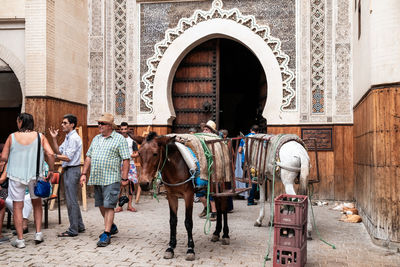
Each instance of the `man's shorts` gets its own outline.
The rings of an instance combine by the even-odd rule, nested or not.
[[[206,186],[208,185],[208,181],[200,179],[200,177],[196,177],[195,180],[195,181],[196,186],[203,187],[201,186]],[[196,197],[206,197],[207,195],[207,189],[195,193]],[[210,196],[210,200],[213,200],[212,196]]]
[[[114,208],[115,208],[118,202],[118,200],[120,189],[120,182],[117,182],[112,184],[103,186],[101,185],[95,185],[94,187],[95,199],[95,207]]]
[[[26,188],[28,186],[31,199],[36,199],[39,197],[34,194],[34,188],[36,184],[36,179],[29,181],[28,185],[23,184],[17,181],[10,179],[9,180],[8,195],[12,201],[24,201],[25,197]]]

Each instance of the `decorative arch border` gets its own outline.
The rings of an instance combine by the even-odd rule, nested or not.
[[[271,36],[269,26],[259,26],[256,22],[255,17],[251,15],[245,16],[236,8],[229,10],[222,9],[223,5],[222,0],[214,0],[211,9],[207,11],[198,10],[189,18],[184,18],[180,19],[177,28],[167,30],[165,34],[165,39],[155,45],[155,54],[146,61],[148,70],[142,77],[142,81],[145,87],[140,96],[147,111],[143,110],[141,105],[140,111],[144,113],[153,113],[153,97],[154,81],[158,66],[165,52],[176,38],[177,38],[190,28],[205,21],[216,19],[225,19],[234,21],[242,25],[247,27],[263,39],[272,51],[280,67],[282,82],[282,103],[280,107],[280,111],[290,110],[290,104],[295,96],[295,92],[291,85],[295,75],[288,65],[290,58],[281,49],[281,43],[279,39]]]
[[[268,46],[272,52],[275,59],[279,66],[280,76],[282,82],[280,87],[282,90],[281,103],[279,107],[280,111],[289,111],[291,102],[295,96],[295,91],[292,87],[291,84],[295,77],[294,71],[290,70],[288,65],[290,58],[281,49],[281,43],[279,39],[271,36],[269,26],[259,26],[256,22],[255,17],[251,15],[247,16],[241,14],[239,10],[235,8],[230,10],[222,10],[223,4],[221,0],[214,0],[211,9],[207,11],[198,10],[189,18],[184,18],[180,19],[177,27],[167,30],[165,34],[165,39],[155,45],[155,54],[146,61],[148,69],[146,73],[142,76],[142,81],[145,86],[140,95],[141,102],[140,109],[140,113],[153,113],[154,82],[156,77],[156,73],[161,62],[167,50],[175,40],[194,26],[198,26],[205,22],[209,22],[213,20],[221,20],[230,21],[246,27],[252,31],[257,37],[261,38]]]
[[[21,91],[22,95],[22,111],[25,110],[25,67],[23,63],[8,49],[4,46],[0,44],[0,59],[1,59],[8,64],[15,74],[20,84]]]

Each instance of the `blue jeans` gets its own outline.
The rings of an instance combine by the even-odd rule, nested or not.
[[[254,203],[255,194],[257,189],[257,184],[252,183],[254,184],[252,184],[252,189],[250,191],[249,196],[247,200],[248,200],[248,203]]]

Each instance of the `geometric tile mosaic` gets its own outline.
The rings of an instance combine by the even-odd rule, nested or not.
[[[322,114],[324,113],[325,74],[324,58],[325,54],[325,6],[324,0],[311,0],[311,81],[312,103],[312,113]]]
[[[126,69],[127,35],[127,25],[126,0],[114,0],[114,83],[115,105],[115,110],[117,115],[125,115],[126,99]]]

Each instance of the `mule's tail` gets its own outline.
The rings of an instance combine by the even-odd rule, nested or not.
[[[298,194],[301,195],[307,195],[308,178],[309,174],[310,164],[310,160],[306,150],[305,150],[300,153],[301,166],[300,175],[300,185]]]

